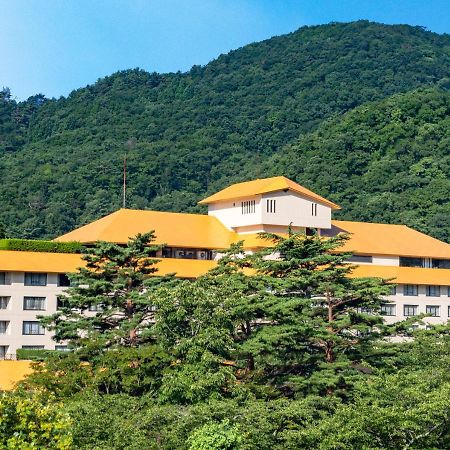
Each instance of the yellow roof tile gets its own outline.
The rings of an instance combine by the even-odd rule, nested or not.
[[[283,176],[260,179],[234,184],[200,201],[199,204],[205,204],[251,196],[261,194],[284,190],[289,190],[335,209],[340,209],[340,207],[334,203],[315,193],[293,181]]]
[[[395,255],[415,257],[442,258],[446,259],[450,258],[450,244],[443,242],[412,229],[404,225],[398,225],[332,220],[333,227],[332,232],[345,232],[351,234],[351,239],[344,245],[343,250],[362,254],[375,255]]]
[[[387,279],[393,278],[393,283],[404,284],[437,285],[450,286],[450,269],[444,269],[418,268],[391,266],[369,265],[361,265],[356,268],[352,275],[354,277],[375,277]]]
[[[230,231],[215,217],[205,215],[141,210],[121,209],[111,214],[57,238],[55,240],[60,242],[77,241],[84,243],[92,243],[99,240],[124,244],[132,237],[139,233],[144,233],[155,229],[156,243],[175,247],[219,249],[228,248],[235,234]]]
[[[0,271],[15,272],[13,271],[24,272],[38,272],[61,273],[67,273],[74,272],[82,263],[81,256],[78,254],[56,253],[14,251],[0,250]]]
[[[31,363],[32,362],[23,360],[17,361],[2,360],[0,363],[0,390],[12,390],[18,382],[22,381],[24,377],[32,372]]]
[[[0,271],[13,272],[37,272],[60,273],[74,273],[79,268],[86,265],[79,254],[46,253],[38,252],[12,251],[0,251]],[[203,274],[216,265],[216,261],[167,258],[161,258],[157,265],[158,270],[157,275],[164,275],[172,273],[176,273],[180,278],[194,278]]]

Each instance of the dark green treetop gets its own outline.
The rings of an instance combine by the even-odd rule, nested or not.
[[[68,340],[77,347],[88,346],[94,342],[106,348],[118,345],[133,347],[151,340],[148,324],[154,318],[154,307],[149,300],[149,291],[161,283],[174,281],[172,277],[161,277],[155,276],[157,272],[155,253],[163,246],[152,244],[154,237],[153,232],[139,234],[123,246],[112,243],[100,242],[87,249],[83,258],[87,264],[71,277],[72,285],[61,299],[62,306],[57,313],[51,316],[41,318],[42,322],[47,328],[55,330],[56,341]],[[90,315],[89,310],[95,312]]]

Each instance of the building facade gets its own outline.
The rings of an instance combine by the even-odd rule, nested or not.
[[[336,204],[284,177],[274,177],[235,184],[201,201],[208,206],[208,215],[175,213],[121,209],[109,215],[57,238],[59,242],[77,241],[89,246],[99,240],[123,244],[136,234],[154,230],[157,242],[166,246],[157,256],[160,260],[158,267],[160,274],[175,273],[180,277],[195,278],[205,273],[215,265],[221,251],[236,242],[243,241],[246,252],[253,252],[266,245],[258,236],[259,231],[286,233],[289,226],[296,232],[315,233],[325,237],[348,232],[350,239],[341,250],[354,252],[350,262],[357,265],[353,276],[378,277],[392,280],[393,290],[382,309],[386,321],[393,322],[426,313],[425,324],[445,323],[450,317],[450,245],[405,226],[332,220],[332,212],[340,208]],[[0,251],[0,358],[13,358],[19,348],[39,348],[64,350],[65,346],[53,342],[51,333],[40,325],[37,316],[57,312],[59,298],[67,287],[68,281],[66,274],[76,271],[83,263],[80,255],[32,252]]]

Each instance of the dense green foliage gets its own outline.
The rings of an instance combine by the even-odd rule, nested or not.
[[[348,278],[353,266],[343,263],[349,255],[337,252],[345,237],[341,236],[324,241],[317,237],[291,233],[286,238],[268,234],[260,236],[272,242],[271,248],[251,256],[243,254],[241,244],[234,244],[215,269],[200,279],[156,284],[144,292],[134,283],[140,297],[135,297],[135,290],[121,291],[118,301],[105,304],[105,297],[114,295],[112,289],[102,289],[113,279],[121,287],[120,274],[127,274],[127,280],[140,278],[130,273],[131,261],[141,261],[144,271],[153,271],[142,256],[142,244],[153,235],[139,236],[123,248],[101,244],[88,250],[88,261],[97,259],[100,253],[115,254],[116,271],[104,270],[99,278],[97,263],[88,265],[79,281],[101,286],[103,311],[98,317],[98,334],[84,325],[82,317],[71,316],[71,321],[81,323],[76,329],[90,332],[90,340],[74,338],[71,352],[49,352],[44,364],[35,362],[35,371],[22,385],[23,391],[10,395],[14,402],[32,401],[36,391],[52,400],[42,410],[56,411],[54,404],[62,405],[58,418],[66,420],[55,436],[73,441],[73,449],[164,449],[271,450],[292,449],[343,450],[448,448],[450,444],[450,381],[448,370],[450,359],[450,329],[445,326],[413,333],[414,339],[396,343],[383,338],[403,328],[383,325],[377,313],[381,299],[388,289],[383,280]],[[111,330],[101,326],[121,311],[120,307],[137,301],[141,309],[146,298],[147,306],[157,306],[153,320],[141,325],[139,334],[145,338],[134,341],[111,339]],[[95,297],[94,290],[84,287],[84,292],[75,289],[72,309],[84,309]],[[68,328],[54,317],[57,333]],[[280,259],[266,259],[268,252],[278,252]],[[40,422],[31,415],[28,427]],[[114,326],[116,337],[121,335],[120,327]],[[111,342],[106,349],[104,335]],[[71,433],[67,429],[70,417]]]
[[[126,152],[129,174],[128,207],[169,210],[200,211],[195,203],[203,196],[236,181],[274,173],[287,175],[346,206],[341,217],[384,221],[400,220],[441,237],[448,238],[448,225],[441,192],[445,187],[439,177],[448,175],[448,165],[439,159],[446,147],[447,94],[437,90],[428,97],[412,92],[405,97],[394,96],[385,103],[373,103],[344,118],[342,123],[323,124],[326,136],[322,147],[315,131],[323,122],[362,105],[432,84],[444,90],[450,85],[450,36],[428,32],[419,27],[383,25],[360,21],[354,23],[304,27],[293,33],[250,45],[221,56],[204,67],[194,66],[188,73],[160,74],[131,70],[117,73],[57,100],[47,100],[39,95],[17,104],[6,89],[0,99],[0,163],[2,219],[10,236],[29,237],[53,237],[120,207],[122,159]],[[295,172],[281,162],[266,164],[273,155],[284,154],[286,145],[296,142],[301,141],[287,148],[309,168],[306,172],[299,163]],[[373,137],[372,128],[382,131],[375,142],[364,143]],[[428,113],[416,106],[423,100],[430,106]],[[359,123],[356,118],[363,110],[366,123]],[[328,173],[330,160],[340,162]],[[392,131],[387,129],[386,118],[392,118]]]
[[[348,219],[364,221],[377,220],[389,223],[403,223],[450,242],[450,91],[429,88],[396,95],[385,100],[361,106],[336,119],[325,122],[314,132],[303,136],[294,144],[285,148],[283,153],[272,158],[267,165],[267,173],[281,173],[300,179],[320,192],[329,192],[333,199],[344,208],[341,216]]]
[[[37,393],[27,395],[19,394],[13,395],[4,393],[0,395],[0,449],[21,450],[45,449],[52,450],[68,450],[72,448],[71,420],[63,410],[61,404],[55,404],[53,400]]]
[[[83,247],[79,242],[57,242],[41,240],[13,239],[0,239],[0,250],[9,250],[22,251],[39,252],[62,253],[82,253]]]

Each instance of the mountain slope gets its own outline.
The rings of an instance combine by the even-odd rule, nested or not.
[[[195,202],[204,195],[235,181],[266,174],[264,162],[298,137],[315,129],[326,119],[340,115],[366,102],[382,99],[393,94],[435,84],[445,85],[450,74],[450,36],[427,32],[418,27],[381,25],[363,21],[353,23],[301,28],[296,32],[250,45],[224,55],[204,67],[195,67],[187,74],[151,74],[137,70],[120,72],[74,92],[69,97],[43,102],[41,98],[32,112],[21,103],[12,111],[26,110],[25,126],[14,128],[16,134],[7,149],[0,152],[0,198],[3,214],[1,219],[11,234],[31,237],[54,236],[118,208],[120,204],[122,158],[127,152],[129,177],[128,207],[179,210],[199,210]],[[10,121],[18,122],[13,113]]]
[[[450,92],[435,88],[428,88],[395,95],[384,100],[365,104],[336,119],[325,122],[315,131],[300,137],[299,141],[289,146],[268,161],[267,172],[282,172],[305,183],[323,194],[332,198],[344,208],[339,214],[346,219],[403,223],[450,242]]]

